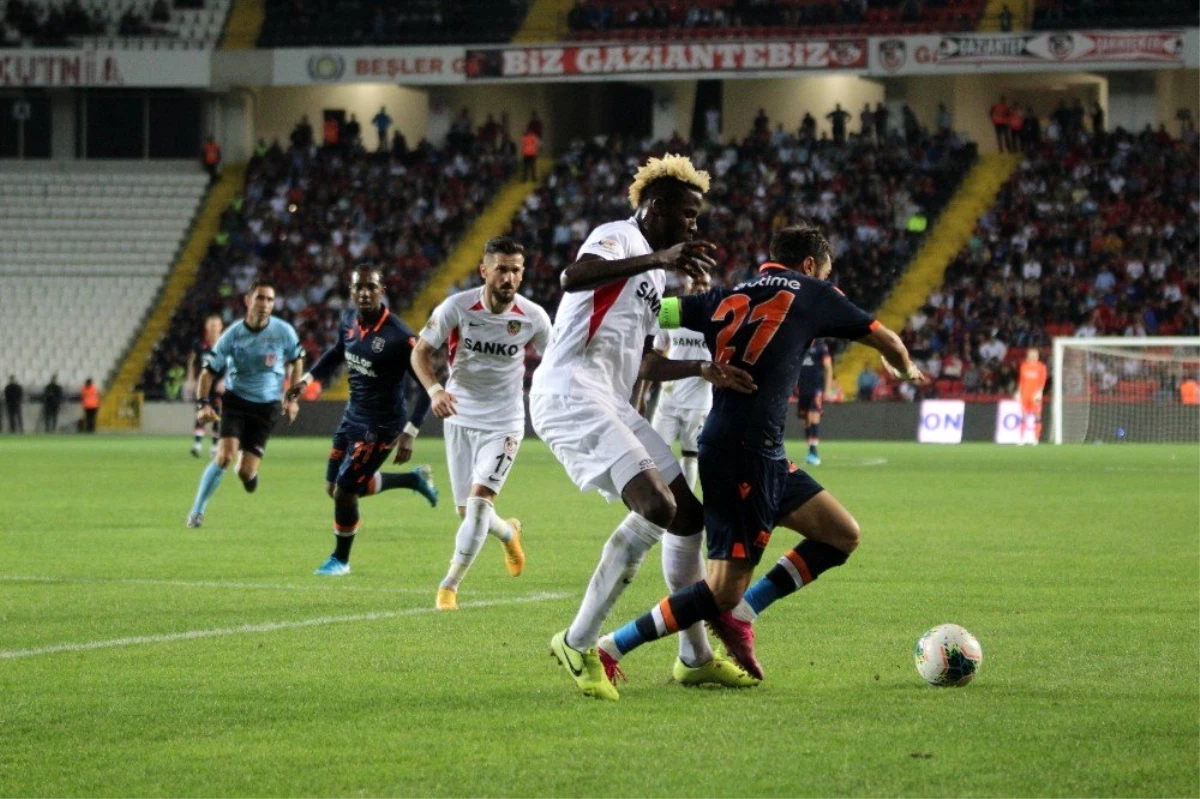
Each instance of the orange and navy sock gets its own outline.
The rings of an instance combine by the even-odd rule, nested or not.
[[[351,505],[335,504],[335,520],[334,524],[335,546],[333,557],[342,563],[348,563],[356,532],[359,526],[359,515],[357,503]]]
[[[809,452],[816,455],[819,442],[819,433],[820,423],[812,423],[808,425],[806,430],[809,448]]]
[[[641,644],[674,634],[701,621],[715,618],[720,612],[715,599],[707,583],[702,580],[686,587],[659,602],[650,612],[625,625],[614,633],[612,638],[620,654],[624,655]]]
[[[742,602],[734,612],[734,616],[742,617],[747,606],[752,613],[746,621],[750,621],[774,602],[787,596],[814,581],[824,571],[844,564],[849,557],[847,553],[824,543],[804,539],[795,549],[786,553],[770,571],[751,586],[744,594]]]

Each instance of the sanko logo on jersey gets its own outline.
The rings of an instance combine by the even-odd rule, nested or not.
[[[464,349],[481,354],[494,355],[499,355],[509,357],[516,357],[523,347],[517,344],[507,344],[495,342],[482,341],[465,337],[462,345]]]
[[[657,290],[653,285],[646,281],[641,281],[638,286],[636,294],[637,297],[646,301],[652,311],[656,315],[660,312],[661,304],[661,299]]]

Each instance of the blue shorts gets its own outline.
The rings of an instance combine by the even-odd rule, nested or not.
[[[785,458],[770,457],[754,451],[739,449],[719,449],[701,444],[699,452],[699,476],[703,490],[705,523],[709,560],[747,560],[757,566],[778,522],[825,489],[820,484]]]
[[[370,480],[391,454],[393,443],[401,431],[398,424],[377,425],[350,420],[343,418],[334,435],[326,472],[326,481],[335,484],[344,491],[359,495],[367,494]]]
[[[797,412],[800,417],[811,412],[820,414],[823,410],[823,406],[824,388],[815,386],[802,386],[799,387],[797,406]]]

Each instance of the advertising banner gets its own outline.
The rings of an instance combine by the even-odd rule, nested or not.
[[[966,404],[961,400],[922,400],[920,407],[920,416],[918,430],[918,442],[925,443],[957,444],[962,442],[965,418]]]
[[[582,46],[476,49],[467,51],[466,75],[468,80],[575,78],[599,80],[645,76],[673,76],[689,74],[718,76],[736,74],[752,75],[817,70],[864,71],[868,64],[868,40],[863,37],[844,39],[813,39],[771,42],[646,43]]]
[[[1118,69],[1184,67],[1187,61],[1189,38],[1195,39],[1196,31],[1185,32],[1176,30],[1134,31],[1063,31],[1019,33],[922,35],[899,37],[872,37],[871,73],[880,75],[1017,71],[1030,72],[1059,69]]]
[[[1000,444],[1020,444],[1021,407],[1019,401],[1010,399],[1000,401],[997,406],[995,434],[994,442]]]
[[[276,49],[273,55],[273,86],[337,83],[378,83],[428,85],[462,83],[464,79],[465,48],[446,45],[442,47],[368,47],[321,49]]]
[[[180,51],[136,51],[80,49],[15,49],[0,51],[0,87],[104,87],[108,88],[209,86],[211,80],[210,50]]]

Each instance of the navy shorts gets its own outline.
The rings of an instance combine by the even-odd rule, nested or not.
[[[785,458],[774,458],[750,450],[712,448],[701,444],[699,454],[699,476],[703,490],[705,523],[709,560],[747,560],[757,566],[777,524],[790,513],[824,490],[820,484]]]
[[[354,494],[363,495],[367,493],[370,480],[392,453],[392,445],[400,432],[397,425],[375,425],[343,419],[334,435],[326,472],[326,481]]]
[[[821,413],[823,409],[823,400],[824,392],[823,388],[801,386],[799,389],[797,405],[797,412],[801,417],[810,412]]]

